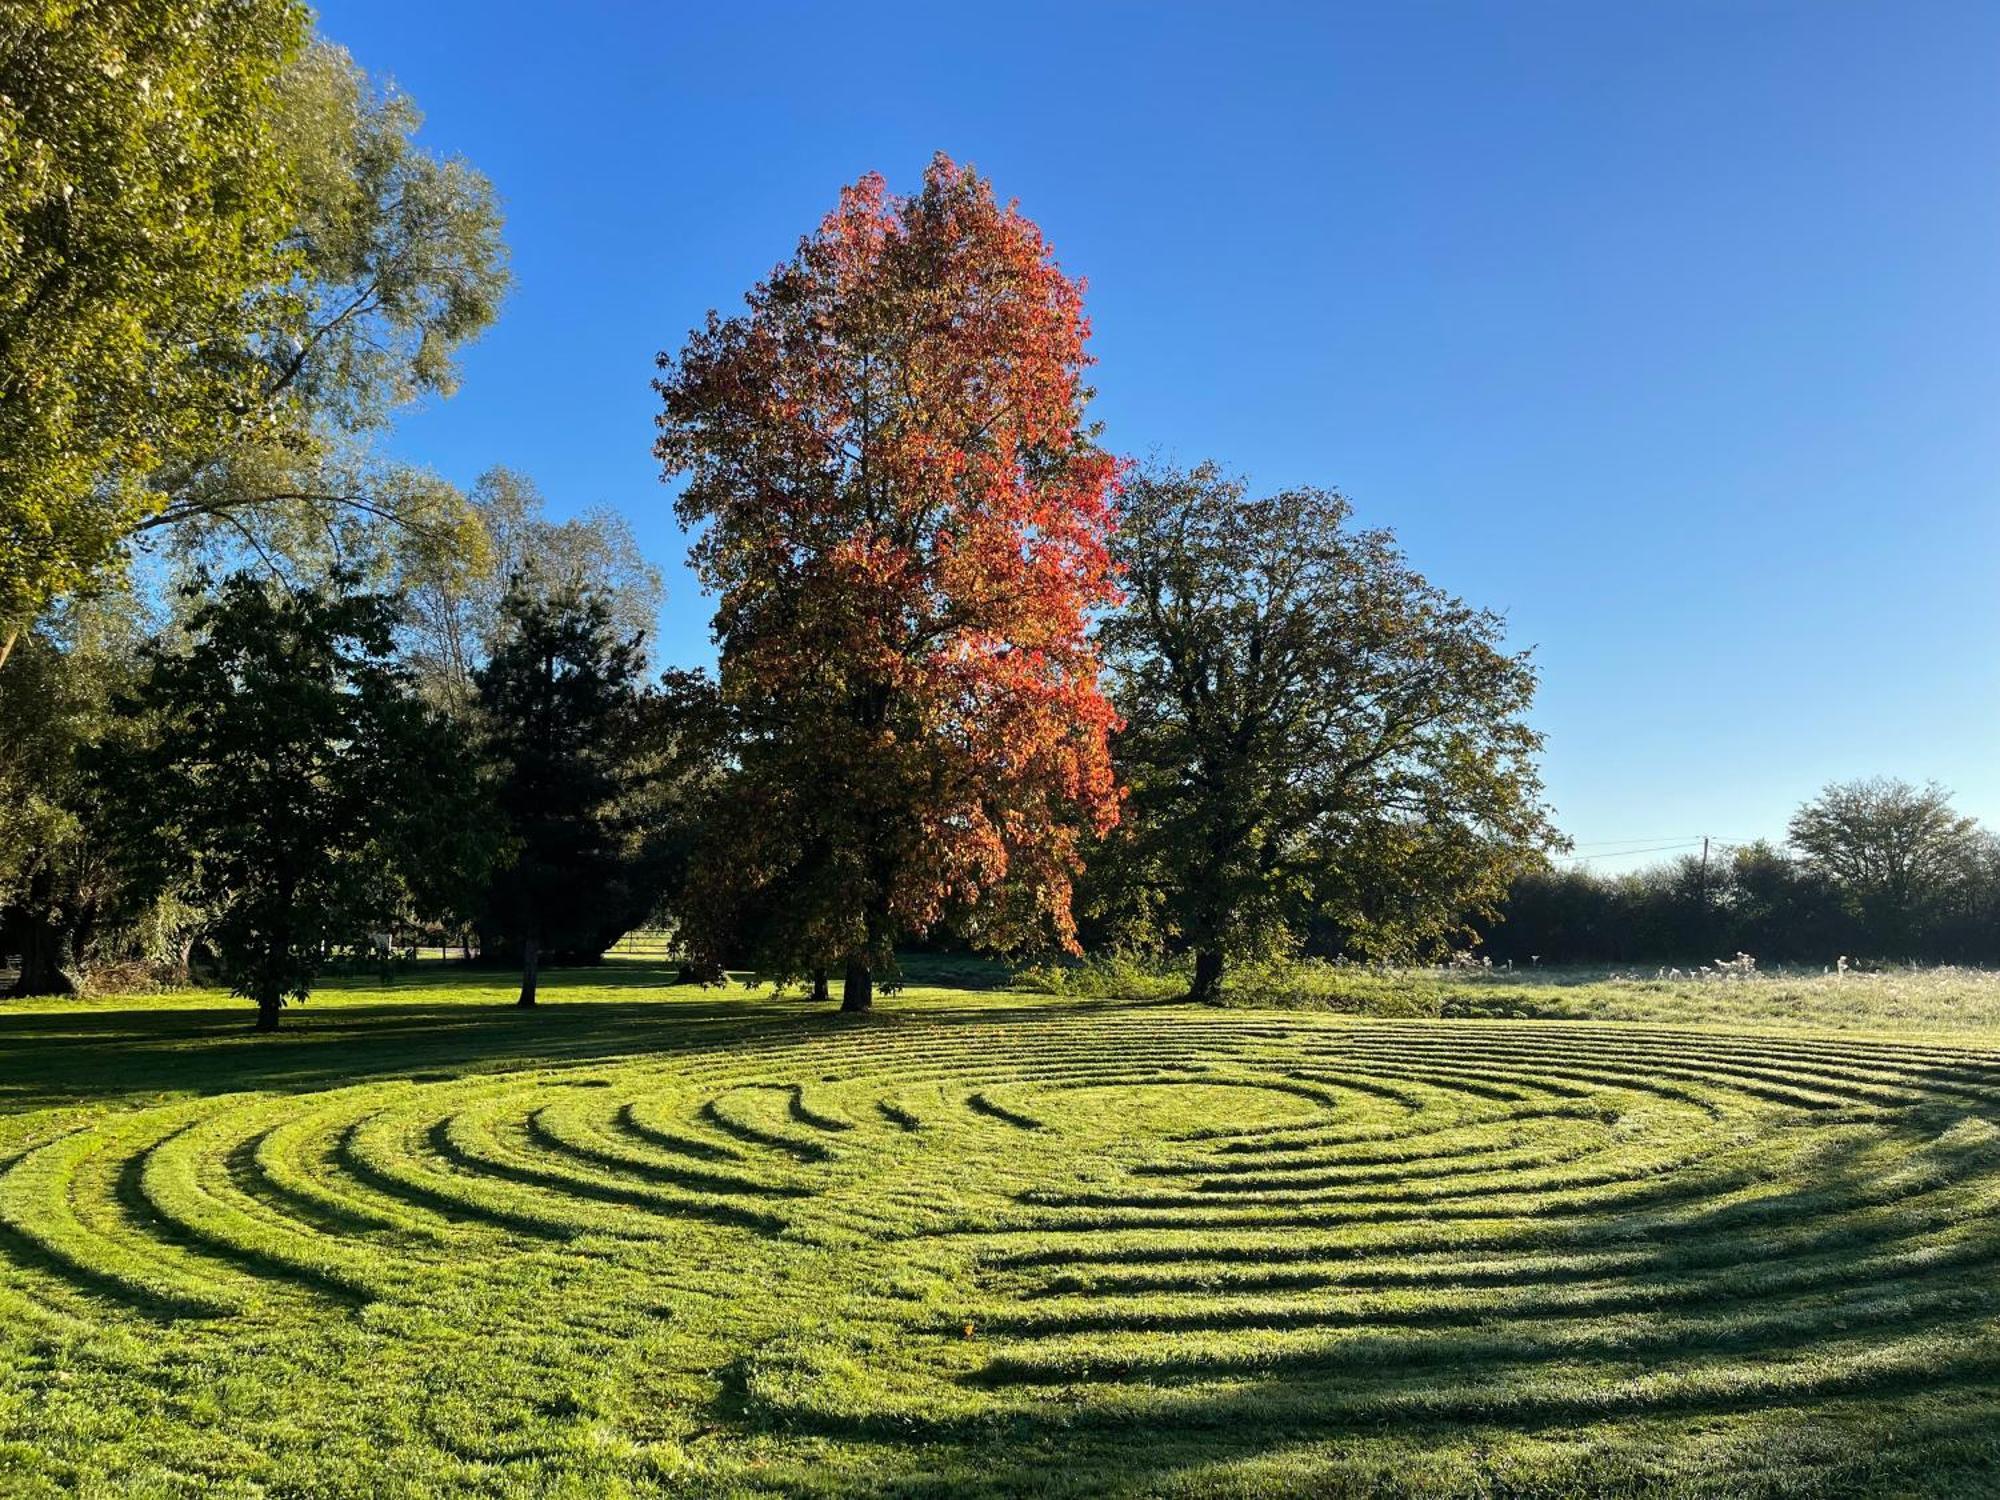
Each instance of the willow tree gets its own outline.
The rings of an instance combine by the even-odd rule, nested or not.
[[[251,325],[230,332],[229,358],[256,372],[255,388],[196,441],[167,454],[148,478],[153,502],[133,533],[170,531],[179,544],[261,560],[305,558],[307,576],[379,552],[427,551],[449,562],[488,550],[478,519],[455,489],[420,469],[384,458],[373,444],[401,409],[424,396],[449,396],[456,388],[460,350],[491,325],[509,282],[501,216],[491,184],[467,162],[425,149],[417,139],[423,115],[407,95],[375,83],[340,47],[320,39],[307,47],[278,80],[270,143],[286,180],[286,220],[279,241],[285,280],[258,300]]]
[[[697,865],[709,942],[738,914],[755,912],[753,958],[794,977],[828,966],[844,972],[843,1008],[865,1009],[897,940],[952,921],[982,943],[1005,947],[1041,930],[1072,944],[1071,885],[1081,833],[1110,825],[1117,806],[1106,741],[1114,717],[1101,691],[1086,616],[1114,596],[1107,547],[1115,467],[1084,418],[1087,323],[1079,284],[1062,273],[1039,229],[971,170],[937,156],[916,195],[896,198],[874,174],[855,183],[794,257],[748,294],[745,314],[710,318],[677,356],[662,356],[659,456],[669,477],[686,476],[677,512],[698,534],[692,562],[719,599],[720,686],[739,733],[730,798],[735,836]]]
[[[508,278],[493,190],[472,168],[417,146],[418,112],[404,96],[375,87],[337,46],[307,40],[307,10],[295,0],[130,0],[117,4],[0,3],[0,654],[50,600],[79,589],[147,532],[269,560],[303,550],[311,576],[348,551],[360,532],[387,522],[406,543],[457,551],[466,511],[449,485],[372,453],[368,440],[408,400],[453,387],[456,351],[491,321]]]
[[[1459,939],[1553,839],[1534,761],[1542,739],[1525,721],[1537,680],[1526,655],[1504,651],[1501,619],[1440,592],[1407,565],[1388,531],[1355,529],[1347,501],[1329,491],[1301,487],[1258,499],[1213,466],[1142,473],[1127,488],[1116,548],[1129,600],[1101,629],[1115,700],[1126,723],[1114,746],[1132,795],[1126,824],[1103,851],[1106,882],[1155,935],[1195,954],[1194,998],[1213,998],[1230,958],[1295,944],[1314,926],[1330,928],[1347,951],[1376,958],[1415,955]]]
[[[308,14],[296,0],[131,0],[118,4],[62,5],[0,2],[0,659],[47,600],[80,584],[157,505],[146,484],[160,463],[207,441],[218,421],[255,406],[269,374],[249,353],[255,330],[279,312],[297,257],[285,244],[294,198],[273,140],[283,74],[301,53]]]

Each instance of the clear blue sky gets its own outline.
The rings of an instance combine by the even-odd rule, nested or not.
[[[652,357],[786,256],[847,181],[872,167],[907,189],[936,148],[976,164],[1045,228],[1067,269],[1088,277],[1100,419],[1118,451],[1220,459],[1267,487],[1311,481],[1340,487],[1442,585],[1503,612],[1542,665],[1547,780],[1562,823],[1590,855],[1619,840],[1779,834],[1788,808],[1828,779],[1879,772],[1945,781],[1967,810],[2000,824],[2000,4],[1890,0],[1257,4],[730,5],[327,0],[321,28],[427,109],[426,141],[475,161],[505,197],[518,285],[500,323],[467,360],[462,394],[404,423],[396,447],[461,482],[496,463],[529,472],[560,511],[605,502],[628,513],[670,584],[658,655],[683,664],[709,659],[707,617],[650,452]]]

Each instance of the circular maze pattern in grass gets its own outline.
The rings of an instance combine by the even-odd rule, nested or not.
[[[1210,1431],[1241,1455],[1325,1434],[1710,1418],[1990,1386],[2000,1367],[1995,1271],[2000,1262],[2000,1056],[1941,1045],[1548,1023],[1391,1023],[1157,1008],[763,1020],[662,1032],[657,1050],[534,1071],[384,1080],[307,1094],[231,1094],[75,1121],[0,1149],[0,1311],[46,1321],[197,1320],[213,1340],[267,1325],[419,1308],[441,1318],[525,1320],[633,1382],[658,1365],[710,1384],[713,1422],[790,1438],[917,1443]]]

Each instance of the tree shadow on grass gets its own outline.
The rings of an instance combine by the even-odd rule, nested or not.
[[[1105,1002],[940,1003],[934,998],[904,1010],[891,998],[874,1015],[855,1017],[792,999],[724,994],[675,983],[672,970],[652,965],[608,965],[545,976],[542,1006],[515,1008],[505,982],[493,983],[491,999],[446,998],[441,992],[483,982],[465,971],[382,990],[382,1001],[355,999],[364,986],[329,987],[330,1003],[289,1007],[277,1033],[253,1034],[248,1002],[0,1008],[0,1114],[129,1098],[250,1091],[303,1092],[403,1077],[427,1081],[541,1065],[559,1068],[640,1057],[672,1057],[757,1041],[796,1039],[857,1027],[919,1023],[1037,1024],[1050,1016],[1107,1009]],[[606,989],[632,992],[632,998],[602,998]]]
[[[1989,1493],[2000,1448],[2000,1351],[1979,1349],[1924,1365],[1888,1364],[1821,1375],[1804,1391],[1758,1382],[1754,1357],[1743,1368],[1746,1380],[1662,1391],[1630,1385],[1576,1391],[1549,1386],[1532,1366],[1500,1371],[1473,1389],[1438,1371],[1439,1390],[1427,1394],[1394,1371],[1382,1371],[1385,1398],[1400,1385],[1409,1399],[1375,1405],[1338,1386],[1286,1377],[1209,1392],[1190,1386],[1183,1398],[1143,1412],[1093,1405],[1086,1386],[1066,1389],[1037,1410],[929,1419],[907,1413],[732,1412],[724,1420],[766,1436],[807,1437],[900,1451],[914,1475],[954,1475],[950,1480],[918,1478],[876,1491],[896,1494],[1068,1495],[1181,1493],[1371,1495],[1436,1493],[1418,1456],[1450,1449],[1480,1469],[1482,1456],[1524,1438],[1567,1441],[1596,1425],[1602,1432],[1584,1446],[1596,1466],[1585,1475],[1531,1474],[1518,1465],[1501,1485],[1493,1472],[1477,1473],[1470,1493],[1538,1494],[1821,1495]],[[1814,1482],[1783,1466],[1768,1485],[1745,1482],[1758,1456],[1791,1458],[1802,1434],[1817,1440]],[[1660,1468],[1657,1449],[1696,1437],[1707,1472]],[[1222,1483],[1217,1470],[1263,1464],[1275,1471]],[[1881,1490],[1892,1476],[1914,1487]],[[1639,1423],[1651,1429],[1645,1440],[1632,1440]]]
[[[1188,1397],[1144,1414],[1093,1407],[1084,1391],[1072,1390],[1042,1410],[928,1420],[905,1413],[754,1412],[724,1412],[725,1421],[768,1436],[811,1437],[881,1450],[877,1464],[863,1464],[872,1492],[903,1495],[1074,1496],[1109,1494],[1434,1495],[1438,1470],[1424,1460],[1453,1452],[1468,1486],[1449,1492],[1512,1495],[1838,1496],[1991,1494],[2000,1414],[2000,1353],[1980,1351],[1923,1368],[1861,1368],[1819,1379],[1809,1393],[1745,1384],[1675,1391],[1575,1392],[1547,1388],[1533,1369],[1499,1373],[1479,1394],[1414,1392],[1405,1410],[1353,1408],[1338,1392],[1284,1379]],[[1504,1476],[1486,1465],[1521,1437],[1571,1444],[1594,1427],[1599,1431],[1541,1474],[1518,1449]],[[1659,1462],[1687,1439],[1693,1464]],[[886,1483],[899,1457],[909,1478]]]
[[[1870,1263],[1869,1252],[1913,1248],[1940,1223],[1900,1223],[1870,1140],[1841,1141],[1813,1160],[1810,1176],[1748,1203],[1726,1200],[1660,1215],[1611,1214],[1591,1240],[1642,1252],[1612,1278],[1634,1295],[1623,1316],[1580,1340],[1534,1331],[1556,1317],[1594,1317],[1593,1308],[1444,1319],[1434,1339],[1411,1324],[1356,1343],[1248,1350],[1241,1361],[1176,1357],[1173,1332],[1161,1331],[1144,1361],[1038,1372],[1039,1398],[1010,1381],[1006,1357],[957,1377],[962,1390],[988,1389],[1000,1404],[829,1408],[810,1385],[768,1401],[729,1391],[717,1415],[751,1434],[815,1437],[903,1454],[912,1477],[893,1492],[1070,1495],[1105,1493],[1430,1494],[1438,1453],[1471,1470],[1469,1494],[1865,1494],[1902,1482],[1898,1493],[1987,1493],[2000,1443],[2000,1343],[1991,1338],[1991,1267],[2000,1261],[2000,1223],[1949,1216],[1966,1234],[1949,1257]],[[1936,1171],[1908,1184],[1917,1195],[1963,1186],[1987,1165],[1973,1153],[1948,1152]],[[1520,1439],[1554,1444],[1533,1460],[1515,1447],[1507,1475],[1485,1465]],[[1659,1464],[1685,1440],[1700,1467]],[[1889,1206],[1892,1216],[1847,1222],[1849,1212]],[[1603,1436],[1564,1448],[1577,1428],[1602,1427]],[[1905,1127],[1928,1141],[1935,1121]]]

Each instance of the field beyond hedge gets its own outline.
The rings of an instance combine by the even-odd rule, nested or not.
[[[1991,976],[1873,976],[1732,983],[1372,976],[1344,1005],[1261,1009],[917,986],[857,1019],[763,993],[672,988],[663,970],[631,962],[552,976],[540,1012],[515,1012],[506,980],[429,969],[394,985],[331,988],[266,1039],[247,1033],[247,1007],[214,994],[0,1005],[0,1495],[1231,1494],[1982,1494],[2000,1489],[2000,1037]]]

